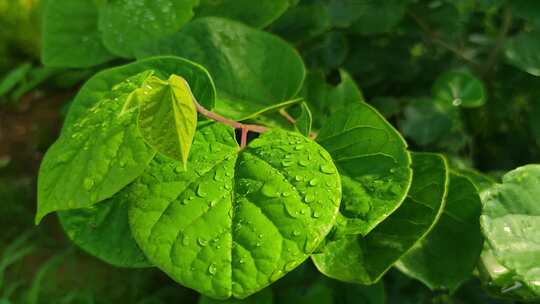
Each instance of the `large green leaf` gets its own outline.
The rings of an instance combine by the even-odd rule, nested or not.
[[[218,94],[216,102],[216,112],[232,119],[240,120],[275,104],[292,99],[300,90],[304,77],[305,72],[302,59],[292,47],[277,37],[265,32],[248,27],[240,23],[220,18],[210,17],[195,20],[183,27],[181,31],[156,43],[152,46],[141,51],[139,57],[157,54],[172,54],[181,56],[202,64],[208,69],[216,83]]]
[[[486,92],[483,84],[480,80],[470,73],[465,71],[449,71],[439,76],[432,89],[434,98],[454,106],[460,106],[470,108],[482,106],[486,100]]]
[[[145,71],[153,71],[155,76],[166,79],[173,74],[183,77],[188,83],[194,96],[200,104],[208,109],[213,109],[216,92],[212,79],[207,71],[201,66],[185,59],[171,56],[160,56],[158,57],[150,58],[122,66],[102,71],[87,81],[79,92],[70,108],[63,127],[64,130],[68,129],[78,120],[105,95],[118,83],[132,76]]]
[[[157,57],[100,72],[90,79],[79,92],[70,108],[60,138],[47,152],[42,163],[38,180],[38,208],[36,220],[53,211],[88,207],[113,195],[140,175],[144,170],[154,153],[144,142],[138,131],[136,120],[138,112],[133,108],[124,115],[119,115],[128,96],[143,83],[143,71],[153,71],[158,76],[167,78],[172,74],[182,75],[190,84],[194,95],[206,106],[211,108],[215,93],[211,78],[203,68],[186,60],[174,57]],[[129,83],[126,79],[140,75]]]
[[[260,28],[267,26],[273,21],[283,14],[290,5],[289,0],[264,0],[260,1],[244,0],[221,0],[217,1],[213,0],[201,0],[199,6],[195,9],[196,16],[217,16],[237,20],[249,25]]]
[[[114,0],[106,1],[100,6],[99,13],[99,29],[101,32],[104,43],[110,51],[119,56],[127,58],[135,58],[136,50],[145,45],[168,35],[176,32],[187,22],[193,17],[193,8],[198,4],[198,0]]]
[[[526,72],[535,76],[540,76],[540,35],[536,32],[524,32],[508,40],[505,47],[505,54],[508,61],[513,65]]]
[[[357,103],[349,106],[337,112],[326,121],[318,136],[317,140],[332,156],[340,172],[343,190],[343,200],[340,211],[344,219],[343,225],[345,230],[349,230],[351,234],[360,234],[365,235],[398,208],[405,198],[412,180],[411,159],[406,143],[396,130],[374,109],[366,103]]]
[[[315,128],[320,129],[331,115],[347,107],[358,104],[364,101],[362,93],[350,75],[344,70],[339,70],[340,82],[336,85],[328,84],[325,79],[324,74],[317,72],[311,72],[307,74],[301,94],[305,99],[309,106],[315,118],[313,122]]]
[[[185,168],[187,168],[187,161],[193,139],[197,126],[197,111],[194,98],[189,85],[184,78],[172,74],[166,82],[157,77],[153,76],[146,80],[141,89],[135,92],[135,98],[138,102],[140,111],[138,119],[139,129],[143,138],[153,147],[159,152],[171,158],[179,160],[183,163]]]
[[[116,85],[96,103],[70,127],[64,130],[61,136],[48,150],[41,164],[38,181],[38,205],[36,216],[37,223],[47,214],[55,211],[82,208],[88,207],[110,197],[132,181],[142,173],[147,165],[154,156],[154,151],[147,146],[139,133],[136,122],[137,114],[136,107],[119,116],[125,103],[132,95],[133,91],[140,87],[149,76],[151,72],[142,72]]]
[[[528,165],[507,173],[503,178],[502,184],[496,184],[485,192],[482,197],[484,205],[481,221],[482,230],[496,260],[513,274],[509,285],[500,287],[505,289],[517,284],[517,289],[529,290],[529,297],[540,299],[540,233],[540,206],[537,201],[540,196],[540,165]]]
[[[212,124],[196,133],[188,171],[182,172],[180,163],[168,161],[158,157],[151,165],[148,172],[130,187],[133,199],[129,215],[133,234],[137,242],[150,261],[180,283],[212,298],[223,299],[231,297],[244,298],[262,289],[302,263],[316,248],[332,227],[338,210],[341,196],[340,179],[328,153],[315,143],[300,134],[278,130],[265,133],[240,151],[231,128],[217,124]]]
[[[49,0],[43,18],[43,32],[42,61],[46,66],[61,67],[88,67],[103,63],[112,59],[114,57],[103,46],[98,28],[98,10],[94,0],[72,0],[68,1],[58,0]]]
[[[448,180],[448,168],[445,160],[442,156],[434,154],[416,153],[413,156],[413,181],[407,198],[402,205],[383,222],[374,229],[365,237],[354,235],[336,236],[328,240],[322,253],[311,256],[319,270],[327,276],[343,281],[364,284],[372,284],[378,281],[391,266],[414,245],[424,238],[437,221],[444,207]]]
[[[426,238],[416,245],[397,264],[398,268],[410,276],[419,280],[432,289],[447,289],[453,292],[466,280],[470,278],[479,258],[483,242],[480,230],[479,220],[481,209],[481,203],[476,189],[469,179],[451,172],[450,182],[446,205],[444,211],[436,225]]]
[[[58,212],[60,221],[65,231],[70,239],[81,248],[94,256],[99,258],[110,264],[120,267],[147,267],[151,266],[142,252],[137,245],[131,234],[128,218],[128,199],[126,198],[127,192],[122,191],[111,198],[87,208],[63,211]]]

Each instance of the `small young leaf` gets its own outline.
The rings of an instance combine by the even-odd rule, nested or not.
[[[103,63],[113,59],[114,56],[106,50],[101,41],[101,37],[98,28],[98,11],[94,0],[72,0],[68,1],[60,0],[49,0],[47,4],[43,18],[43,35],[42,60],[44,65],[54,67],[63,67],[78,68],[89,67]]]
[[[293,99],[301,88],[305,75],[305,69],[301,58],[295,49],[277,37],[269,33],[251,28],[243,24],[229,20],[213,17],[207,17],[194,20],[182,28],[180,32],[165,38],[144,49],[139,50],[138,58],[154,55],[174,54],[195,61],[208,69],[215,81],[218,92],[215,111],[220,114],[231,119],[243,120],[255,113],[285,101]]]
[[[197,112],[194,98],[188,83],[184,78],[176,75],[171,75],[168,81],[163,81],[157,77],[153,76],[146,80],[142,88],[135,92],[135,98],[139,104],[139,114],[138,123],[141,134],[148,143],[160,153],[171,158],[179,160],[184,164],[184,168],[187,168],[187,161],[197,125]]]
[[[378,281],[395,262],[411,248],[426,236],[437,221],[444,207],[448,182],[448,168],[445,160],[441,155],[422,153],[413,153],[413,181],[407,198],[402,205],[383,222],[374,229],[365,237],[358,235],[333,236],[327,241],[322,253],[311,256],[319,270],[324,274],[330,277],[347,282],[354,282],[362,284],[372,284]]]
[[[129,211],[130,224],[136,241],[151,262],[180,283],[212,298],[223,299],[231,297],[244,298],[262,289],[299,265],[314,251],[333,226],[341,196],[339,176],[329,154],[314,142],[297,133],[278,130],[266,132],[240,151],[231,128],[220,124],[209,124],[196,132],[189,163],[189,169],[184,172],[180,163],[157,157],[146,173],[130,186],[131,207]]]
[[[396,264],[401,271],[408,275],[421,281],[432,289],[447,289],[453,292],[466,280],[471,277],[479,258],[483,243],[479,221],[481,209],[481,203],[476,189],[469,179],[451,172],[449,188],[446,205],[444,211],[436,225],[426,238],[419,243]]]
[[[99,12],[99,28],[102,34],[105,46],[113,53],[124,58],[134,58],[136,50],[161,38],[176,32],[187,22],[193,17],[193,8],[198,4],[198,0],[140,0],[136,1],[130,0],[118,0],[116,1],[107,1],[101,5]]]
[[[374,109],[366,103],[361,102],[342,109],[328,119],[318,135],[317,140],[332,156],[341,176],[343,191],[343,199],[340,211],[346,221],[345,226],[359,234],[365,235],[381,222],[400,206],[407,194],[412,180],[411,159],[406,143],[397,131]]]
[[[432,89],[434,98],[456,107],[460,106],[468,108],[478,107],[484,105],[486,98],[486,94],[484,86],[480,79],[477,78],[469,72],[461,71],[450,71],[441,75],[436,81]]]
[[[134,268],[147,267],[151,266],[131,235],[128,219],[128,208],[126,195],[126,191],[122,191],[112,197],[89,208],[61,211],[58,213],[60,221],[65,232],[71,240],[85,251],[102,260],[118,267],[130,267]]]
[[[312,122],[312,116],[311,112],[309,108],[305,102],[300,103],[300,114],[297,118],[295,124],[296,129],[302,134],[305,136],[309,136],[311,132]]]
[[[509,286],[500,286],[503,290],[519,282],[519,287],[526,290],[533,294],[532,298],[540,299],[540,250],[538,250],[540,225],[540,207],[538,203],[538,197],[540,197],[540,165],[528,165],[509,172],[504,176],[502,184],[496,184],[484,193],[482,199],[484,204],[483,213],[481,219],[482,230],[496,260],[514,274]]]
[[[120,116],[119,113],[133,91],[139,88],[150,75],[150,72],[142,72],[116,85],[108,94],[102,95],[98,101],[76,120],[74,124],[63,130],[60,137],[47,152],[41,164],[38,181],[38,207],[36,217],[36,224],[40,221],[42,217],[51,212],[62,210],[85,208],[109,198],[140,175],[154,156],[155,152],[146,145],[137,128],[136,120],[138,111],[132,110]]]

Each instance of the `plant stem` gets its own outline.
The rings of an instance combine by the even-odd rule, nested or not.
[[[247,144],[247,135],[249,131],[260,133],[264,132],[269,131],[269,128],[263,126],[252,124],[244,124],[234,120],[226,118],[205,108],[201,105],[194,99],[193,100],[196,106],[197,112],[208,118],[220,123],[231,126],[233,128],[242,130],[241,144],[241,148],[244,148]]]

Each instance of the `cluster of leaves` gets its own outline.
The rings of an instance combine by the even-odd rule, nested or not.
[[[179,283],[214,299],[245,298],[265,288],[310,259],[321,273],[336,280],[363,285],[377,284],[392,266],[430,288],[454,293],[466,280],[477,274],[491,295],[529,300],[540,298],[540,253],[538,249],[539,207],[534,198],[540,193],[540,165],[526,165],[506,174],[484,175],[472,169],[507,170],[532,161],[539,155],[538,90],[534,87],[540,68],[536,27],[540,25],[540,7],[530,1],[368,1],[308,0],[297,1],[83,0],[49,0],[44,14],[42,60],[50,68],[104,69],[86,81],[73,101],[59,138],[43,158],[39,176],[37,221],[55,211],[70,239],[89,253],[113,265],[128,267],[157,267]],[[234,128],[215,117],[226,117],[228,122],[264,125],[268,130],[244,146],[238,144]],[[245,301],[271,301],[264,290]],[[331,288],[332,282],[312,289]],[[510,141],[501,146],[500,137]]]

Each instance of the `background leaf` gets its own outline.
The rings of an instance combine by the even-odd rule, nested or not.
[[[436,81],[433,87],[433,95],[435,99],[445,102],[454,106],[460,106],[470,108],[482,106],[486,100],[486,94],[485,89],[481,81],[468,72],[462,71],[450,71],[441,75]]]
[[[408,275],[421,281],[432,289],[447,289],[453,292],[465,281],[470,278],[479,258],[483,240],[480,230],[479,219],[481,208],[481,203],[475,187],[468,178],[452,173],[450,177],[448,196],[444,211],[436,225],[424,240],[419,243],[400,260],[397,265],[399,269]]]
[[[97,65],[111,60],[114,56],[107,51],[102,43],[100,34],[98,30],[98,10],[94,0],[72,0],[68,1],[56,0],[49,0],[45,12],[43,26],[43,38],[42,61],[46,66],[79,68]]]
[[[343,281],[364,284],[372,284],[378,281],[395,262],[411,248],[425,237],[437,221],[444,207],[448,182],[448,168],[445,160],[442,156],[434,154],[414,153],[412,166],[413,172],[413,180],[407,198],[399,208],[376,227],[365,237],[357,235],[328,237],[322,253],[312,255],[312,259],[319,270],[327,276]]]
[[[237,120],[241,120],[268,107],[294,98],[300,89],[304,78],[304,68],[302,60],[293,48],[277,37],[265,32],[248,27],[240,23],[213,17],[208,17],[194,20],[188,24],[179,32],[158,42],[140,53],[139,57],[158,54],[174,54],[194,61],[204,66],[208,69],[216,83],[218,94],[216,102],[216,112],[226,117]]]

